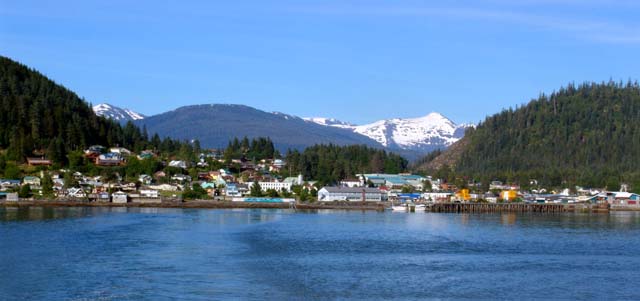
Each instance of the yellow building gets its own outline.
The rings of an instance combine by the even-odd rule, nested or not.
[[[500,193],[500,197],[502,200],[509,201],[515,200],[517,197],[517,191],[513,190],[504,190]]]
[[[458,199],[467,201],[471,199],[470,193],[469,189],[460,189],[456,194],[456,198]]]

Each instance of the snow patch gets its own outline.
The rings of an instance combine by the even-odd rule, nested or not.
[[[120,122],[140,120],[145,118],[145,116],[129,109],[124,109],[105,103],[104,103],[93,106],[93,110],[96,115],[101,116]]]

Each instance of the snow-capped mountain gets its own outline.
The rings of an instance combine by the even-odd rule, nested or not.
[[[121,123],[125,123],[128,121],[132,121],[144,119],[145,117],[144,115],[137,113],[131,110],[127,109],[120,108],[106,103],[96,105],[92,107],[96,115],[105,117],[117,121]]]
[[[346,128],[350,129],[354,128],[354,125],[347,122],[345,122],[332,118],[314,117],[310,117],[308,118],[303,118],[304,120],[316,123],[321,125],[337,127],[342,128]]]
[[[355,132],[368,137],[391,149],[396,149],[420,151],[430,151],[439,148],[445,148],[454,143],[464,136],[464,131],[472,125],[465,124],[457,125],[449,119],[438,113],[431,113],[423,117],[403,119],[399,118],[378,121],[370,124],[356,126],[333,119],[321,118],[306,118],[305,120],[328,126],[332,126],[344,128],[349,128]]]

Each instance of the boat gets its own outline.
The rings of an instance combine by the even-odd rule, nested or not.
[[[393,206],[390,208],[394,211],[407,211],[408,209],[406,205],[401,205],[399,206]]]

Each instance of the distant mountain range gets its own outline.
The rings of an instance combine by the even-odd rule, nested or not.
[[[439,113],[432,113],[420,118],[382,120],[366,125],[356,125],[331,118],[303,118],[278,112],[267,112],[243,105],[226,105],[220,104],[185,106],[172,111],[148,117],[130,110],[107,104],[94,105],[95,114],[121,122],[133,121],[140,126],[145,125],[149,132],[178,139],[198,139],[205,147],[225,147],[229,140],[238,137],[248,137],[269,136],[281,150],[291,148],[300,149],[320,143],[345,145],[352,144],[361,144],[388,149],[413,159],[433,150],[446,148],[463,137],[465,131],[470,125],[458,125]]]
[[[334,119],[322,118],[305,118],[305,120],[311,121],[322,125],[349,129],[357,133],[368,137],[376,141],[387,148],[426,152],[441,148],[445,148],[454,143],[464,136],[465,130],[472,125],[464,124],[458,125],[442,115],[434,112],[423,117],[406,119],[397,118],[377,121],[373,123],[359,126],[339,121]]]
[[[374,147],[381,147],[377,142],[365,136],[360,135],[349,130],[323,126],[304,120],[298,117],[281,113],[269,113],[250,107],[242,105],[211,104],[186,106],[167,112],[149,117],[136,121],[139,126],[146,126],[148,132],[179,139],[198,139],[204,147],[225,148],[229,141],[236,137],[270,137],[281,151],[288,149],[303,149],[314,144],[327,144],[331,143],[341,145],[362,144]]]

